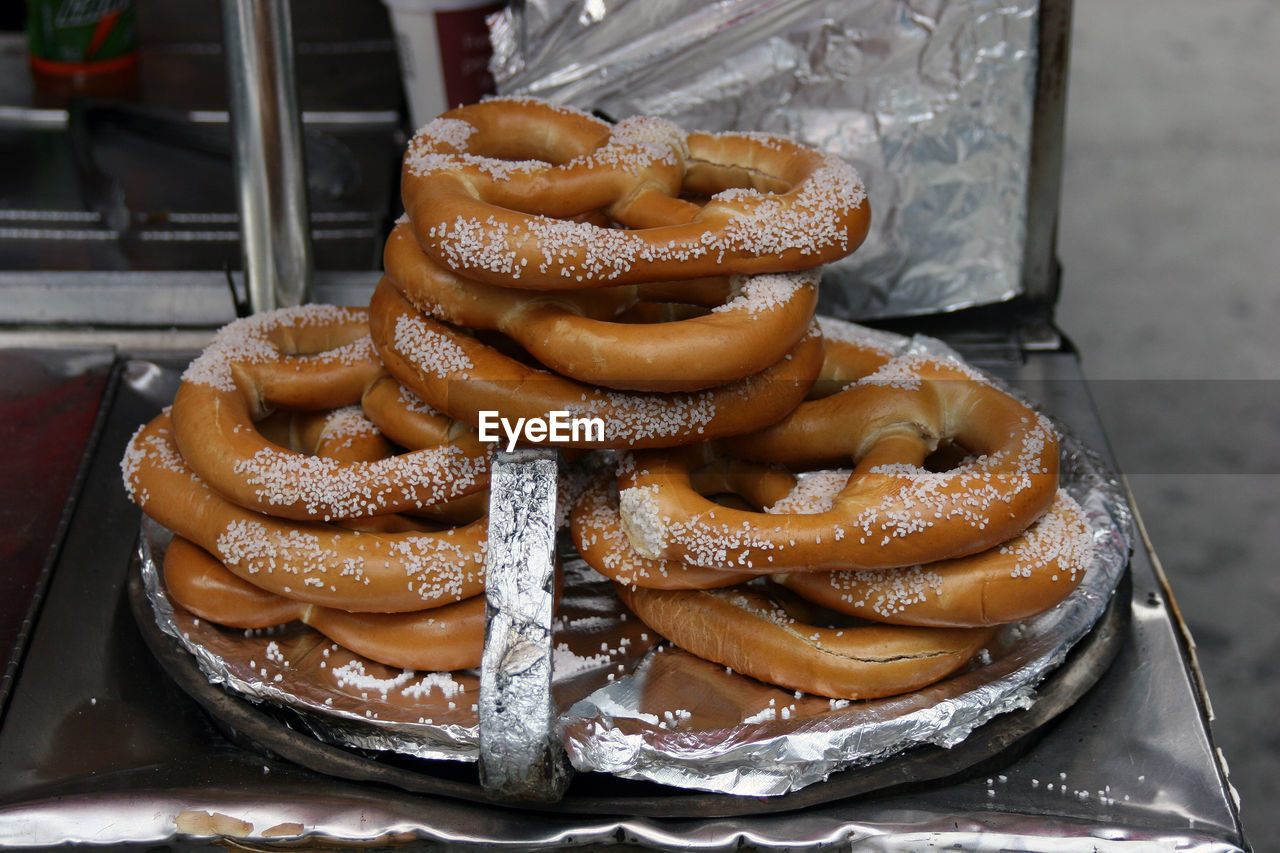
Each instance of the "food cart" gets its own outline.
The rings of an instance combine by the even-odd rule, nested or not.
[[[583,772],[530,760],[546,743],[506,745],[522,758],[482,755],[478,764],[379,756],[378,751],[315,736],[305,720],[212,683],[182,643],[159,628],[143,581],[147,535],[119,483],[119,462],[131,434],[171,400],[182,367],[236,311],[306,299],[337,304],[367,303],[395,207],[396,158],[403,145],[394,50],[376,6],[335,3],[337,39],[270,15],[235,17],[255,4],[224,3],[226,55],[181,49],[197,36],[179,14],[163,22],[181,34],[153,58],[141,105],[51,103],[24,86],[20,71],[7,75],[4,136],[41,167],[21,177],[23,238],[7,249],[3,401],[16,430],[5,448],[5,508],[14,531],[3,633],[8,660],[0,691],[0,845],[18,847],[70,844],[407,844],[544,849],[618,845],[659,849],[952,848],[977,850],[1246,849],[1236,803],[1207,726],[1205,693],[1171,591],[1127,506],[1114,513],[1127,532],[1121,570],[1089,624],[1024,694],[955,739],[925,740],[860,766],[837,767],[821,781],[764,796]],[[936,261],[889,263],[902,244],[884,236],[877,257],[894,272],[871,300],[837,278],[826,310],[937,338],[1043,407],[1088,450],[1090,473],[1108,469],[1107,444],[1070,343],[1052,324],[1058,278],[1054,250],[1070,4],[1046,0],[1002,21],[990,46],[955,48],[956,55],[1017,50],[1019,25],[1029,38],[1025,95],[1025,168],[1011,175],[1022,221],[1012,264],[983,279],[1014,278],[991,295],[929,283],[915,274]],[[541,6],[531,3],[504,24],[525,26],[522,61],[499,85],[618,111],[640,88],[545,84],[564,63],[585,68],[609,45],[607,33],[563,25],[532,35]],[[773,36],[742,35],[754,45],[797,30],[797,19],[758,4]],[[557,787],[557,797],[514,799],[501,785]],[[520,479],[547,457],[526,453],[505,460]],[[492,511],[496,520],[525,508],[497,488]],[[310,184],[310,229],[298,231],[302,182]],[[50,246],[74,247],[62,269],[45,269]],[[161,194],[177,190],[201,211],[190,215]],[[904,202],[894,220],[903,229],[920,210]],[[705,25],[737,45],[735,30],[712,20]],[[522,569],[513,547],[499,550],[510,568]],[[707,54],[732,51],[712,39],[701,44]],[[10,43],[3,60],[20,64],[21,48]],[[245,276],[234,269],[243,234]],[[618,79],[616,71],[570,80]],[[928,195],[896,184],[906,198]],[[32,479],[48,483],[32,500]]]

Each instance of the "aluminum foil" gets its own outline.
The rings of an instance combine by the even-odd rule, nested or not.
[[[1096,551],[1083,583],[1055,610],[1003,630],[968,671],[928,688],[899,697],[853,703],[784,691],[672,648],[624,610],[608,581],[588,567],[562,538],[563,592],[552,627],[552,697],[560,738],[573,767],[685,788],[754,796],[777,795],[819,782],[838,770],[881,761],[922,743],[949,747],[998,714],[1032,705],[1038,685],[1100,618],[1125,568],[1132,543],[1132,517],[1118,478],[1095,453],[1064,431],[1061,447],[1061,483],[1085,509]],[[250,699],[284,705],[299,713],[312,734],[327,742],[421,757],[475,761],[478,753],[477,673],[423,674],[393,669],[351,655],[299,623],[264,631],[228,630],[197,619],[168,602],[156,564],[168,538],[167,532],[145,521],[141,540],[143,572],[159,625],[193,653],[208,677]],[[897,352],[956,357],[936,339],[872,332],[880,345]],[[561,504],[574,487],[561,481]]]
[[[840,155],[860,170],[872,205],[872,231],[858,252],[827,269],[820,310],[837,316],[865,319],[936,313],[1007,300],[1021,291],[1036,52],[1036,0],[721,0],[712,4],[701,0],[523,0],[490,20],[494,75],[499,93],[533,95],[622,118],[634,114],[663,115],[692,130],[757,130],[784,134]]]

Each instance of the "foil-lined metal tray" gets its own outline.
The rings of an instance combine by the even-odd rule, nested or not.
[[[1055,610],[1003,630],[981,659],[960,675],[902,697],[852,703],[793,693],[761,683],[670,647],[624,610],[607,581],[588,567],[566,543],[561,546],[566,584],[555,622],[553,701],[563,712],[558,722],[564,747],[575,769],[721,795],[777,798],[806,788],[845,770],[881,763],[925,747],[952,748],[993,718],[1033,707],[1039,686],[1101,620],[1123,575],[1130,551],[1132,518],[1119,480],[1094,452],[1064,432],[1061,483],[1084,508],[1095,545],[1094,558],[1080,587]],[[167,532],[145,522],[138,554],[149,607],[144,614],[191,655],[206,678],[249,700],[287,709],[292,726],[329,745],[408,759],[475,761],[478,755],[477,678],[474,672],[446,675],[403,672],[358,658],[298,624],[256,633],[225,629],[197,619],[169,604],[156,568]],[[894,348],[950,355],[946,347],[929,338],[899,339]],[[1093,669],[1106,656],[1090,655]]]
[[[425,844],[430,847],[531,850],[609,847],[714,851],[749,849],[916,849],[1083,851],[1109,847],[1220,851],[1245,849],[1236,802],[1208,727],[1208,711],[1173,595],[1148,548],[1139,543],[1107,613],[1038,688],[1034,706],[997,716],[952,748],[923,746],[786,795],[761,798],[691,792],[599,773],[578,773],[563,802],[534,811],[483,802],[472,762],[417,759],[329,744],[289,725],[288,714],[269,702],[256,704],[208,682],[188,651],[158,629],[133,556],[139,515],[120,487],[118,462],[132,433],[172,398],[177,373],[149,362],[129,362],[109,395],[101,435],[87,455],[85,479],[0,730],[0,847],[25,849],[36,845],[233,846]],[[970,349],[971,355],[1029,391],[1097,448],[1106,443],[1073,354],[1032,353],[1014,363]]]

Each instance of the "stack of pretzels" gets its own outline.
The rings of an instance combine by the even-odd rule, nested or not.
[[[484,531],[482,500],[489,452],[476,433],[490,413],[519,424],[561,413],[603,421],[603,434],[553,438],[560,446],[609,451],[609,465],[572,500],[571,537],[586,563],[615,581],[620,599],[654,630],[685,650],[774,684],[836,698],[871,698],[917,689],[955,672],[991,641],[995,628],[1056,606],[1079,583],[1090,555],[1082,510],[1057,487],[1057,436],[1048,421],[952,357],[900,352],[877,332],[814,316],[821,265],[853,252],[868,232],[869,210],[858,175],[842,161],[785,139],[757,134],[689,133],[665,120],[640,116],[611,125],[580,111],[532,100],[495,99],[448,112],[421,129],[410,143],[401,179],[405,212],[385,243],[384,274],[365,312],[312,306],[238,321],[188,369],[173,409],[138,434],[125,461],[126,483],[144,510],[188,541],[169,549],[168,584],[178,602],[211,621],[238,626],[299,617],[355,650],[396,665],[446,669],[478,663]],[[386,620],[388,632],[441,625],[475,656],[462,664],[365,651]],[[315,413],[333,410],[383,443],[358,449],[313,440]]]
[[[450,112],[423,127],[409,145],[402,180],[406,216],[385,245],[385,275],[370,304],[372,337],[388,370],[434,408],[473,425],[486,410],[511,419],[545,418],[552,410],[604,420],[605,439],[565,444],[592,447],[667,447],[751,432],[775,422],[801,402],[821,364],[821,340],[813,325],[819,265],[851,252],[866,234],[869,219],[863,191],[854,171],[840,160],[785,140],[741,134],[691,134],[660,118],[633,118],[612,126],[577,110],[526,100],[492,100]]]
[[[259,628],[300,620],[351,650],[385,664],[423,670],[450,670],[478,666],[484,640],[483,567],[490,451],[468,430],[404,395],[384,371],[372,348],[365,310],[313,305],[261,314],[229,324],[185,371],[174,404],[133,436],[121,465],[126,489],[147,515],[174,533],[163,564],[166,584],[172,599],[199,617],[228,627]]]
[[[998,626],[1029,618],[1056,606],[1082,581],[1093,548],[1082,510],[1057,483],[1057,437],[1049,422],[956,360],[918,354],[896,355],[883,349],[876,333],[824,318],[825,359],[821,379],[812,397],[778,423],[757,433],[668,452],[646,451],[625,455],[616,476],[598,477],[578,498],[572,516],[573,538],[585,561],[617,582],[620,597],[647,625],[688,651],[776,685],[835,698],[876,698],[918,689],[959,670],[991,641]],[[822,627],[832,611],[861,620]]]

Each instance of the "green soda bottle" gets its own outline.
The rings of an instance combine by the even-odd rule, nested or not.
[[[138,59],[136,26],[133,0],[28,0],[27,31],[30,67],[37,86],[43,90],[62,95],[104,95],[121,94],[136,85]]]

